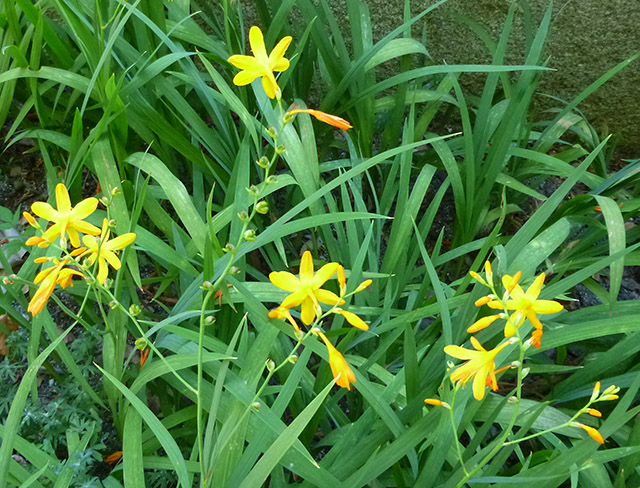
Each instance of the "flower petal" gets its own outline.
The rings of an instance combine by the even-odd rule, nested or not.
[[[31,211],[36,215],[49,221],[55,221],[59,220],[60,216],[58,211],[54,209],[51,205],[45,202],[34,202],[31,207]]]
[[[535,312],[539,314],[551,314],[558,313],[565,308],[558,302],[550,300],[536,300],[532,307]]]
[[[319,302],[331,305],[341,305],[345,303],[343,300],[334,293],[328,290],[322,289],[313,290],[313,294]]]
[[[237,68],[244,70],[259,72],[263,72],[263,67],[257,62],[255,57],[251,56],[243,55],[233,55],[227,59],[228,62]]]
[[[312,278],[312,287],[315,289],[319,288],[328,280],[334,275],[336,274],[341,264],[334,262],[323,265],[318,271]]]
[[[314,302],[311,298],[307,296],[301,303],[301,319],[305,325],[310,325],[314,320],[316,316],[316,310]]]
[[[252,71],[245,70],[238,73],[234,76],[233,83],[237,86],[244,86],[249,84],[259,77],[263,74]]]
[[[271,272],[269,275],[269,280],[277,287],[286,291],[293,292],[299,290],[301,286],[301,282],[296,276],[291,273],[284,271],[280,271],[278,272]]]
[[[300,280],[303,282],[310,282],[313,280],[314,268],[312,256],[310,251],[305,251],[301,259],[299,272]]]
[[[292,36],[287,36],[280,40],[271,52],[269,56],[269,66],[271,70],[280,72],[286,70],[289,66],[289,62],[284,56],[285,53],[289,46],[292,41]]]
[[[83,200],[75,206],[71,213],[70,220],[75,221],[82,220],[92,214],[96,209],[99,201],[95,198],[91,197]]]
[[[102,248],[108,250],[114,251],[117,250],[121,250],[128,246],[134,242],[136,238],[136,233],[127,233],[110,240],[103,244]]]
[[[292,308],[300,305],[303,300],[309,296],[304,292],[296,292],[287,296],[282,302],[281,307],[288,308]]]
[[[272,73],[270,71],[263,75],[261,80],[264,90],[268,97],[272,99],[277,97],[279,100],[281,93],[281,91]]]
[[[267,64],[268,58],[265,47],[263,34],[259,27],[255,26],[252,26],[249,33],[249,39],[251,50],[256,58],[263,66]]]
[[[460,346],[454,345],[449,345],[444,347],[444,352],[448,355],[455,358],[463,360],[470,360],[477,357],[481,354],[480,352],[467,349]]]
[[[353,326],[362,330],[368,330],[369,328],[368,324],[362,320],[359,316],[351,312],[340,309],[337,309],[337,312],[344,316],[348,323]]]
[[[530,287],[527,290],[526,294],[534,301],[539,295],[545,280],[545,273],[541,273],[534,281]]]
[[[56,185],[55,193],[56,195],[56,202],[58,210],[62,212],[67,212],[71,210],[71,204],[69,196],[67,189],[65,185],[61,183]]]

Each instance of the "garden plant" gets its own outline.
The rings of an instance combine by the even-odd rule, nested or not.
[[[513,1],[497,39],[466,18],[489,52],[491,63],[454,65],[433,60],[424,41],[424,21],[444,0],[416,14],[407,0],[396,28],[375,41],[367,2],[346,0],[342,16],[329,0],[237,1],[162,0],[3,0],[0,4],[0,125],[4,142],[0,178],[15,191],[1,202],[0,313],[0,487],[353,487],[486,487],[490,486],[616,488],[640,486],[639,366],[640,308],[629,283],[640,260],[640,160],[617,161],[607,134],[601,135],[580,110],[580,104],[636,58],[629,59],[586,81],[584,90],[570,101],[548,96],[538,86],[554,65],[544,54],[553,7],[535,20],[523,2]],[[525,57],[513,63],[511,36],[517,21],[528,31]],[[535,108],[543,98],[552,108]]]

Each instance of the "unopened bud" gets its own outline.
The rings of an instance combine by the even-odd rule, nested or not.
[[[256,234],[255,230],[251,229],[249,229],[245,231],[243,235],[243,239],[249,242],[251,242],[255,241],[257,237]]]
[[[115,228],[116,226],[116,220],[112,219],[108,221],[108,226],[112,228]]]
[[[223,249],[222,248],[223,252],[228,253],[232,253],[235,251],[235,247],[233,244],[229,243],[227,243]]]
[[[104,196],[99,199],[100,203],[101,203],[106,207],[110,204],[109,199],[105,196]]]
[[[229,273],[232,274],[238,274],[240,272],[240,268],[237,266],[232,266],[230,269]]]
[[[3,276],[2,283],[5,285],[9,285],[13,284],[13,282],[10,278],[5,276],[4,278]]]
[[[530,368],[527,367],[522,369],[522,379],[526,378],[530,371]]]
[[[246,191],[252,196],[257,197],[259,193],[260,190],[259,189],[256,185],[251,185],[250,187],[246,188]]]
[[[266,201],[262,200],[257,203],[255,207],[256,212],[260,214],[264,214],[268,213],[269,209],[269,205]]]
[[[115,300],[113,300],[108,303],[110,304],[108,304],[111,309],[115,309],[118,308],[119,303]]]
[[[287,360],[291,363],[293,364],[297,363],[298,359],[298,356],[294,354],[290,356],[289,356]]]
[[[284,114],[283,121],[283,125],[285,125],[291,122],[294,118],[295,117],[288,112]]]
[[[261,403],[256,401],[251,404],[251,408],[255,411],[259,411],[260,410],[262,406]]]
[[[281,155],[279,154],[283,154],[286,150],[285,146],[282,144],[281,144],[277,146],[275,150],[276,154]]]
[[[270,126],[270,127],[266,129],[266,133],[273,139],[276,138],[277,134],[277,133],[276,129],[272,126]]]
[[[370,279],[363,281],[356,289],[354,293],[358,293],[362,291],[368,287],[372,284],[372,280]]]
[[[513,396],[509,397],[508,401],[509,403],[513,403],[517,402],[517,397]]]
[[[209,281],[204,281],[201,287],[201,289],[206,290],[210,290],[212,287],[212,283]]]
[[[129,308],[129,313],[134,317],[140,314],[141,312],[141,307],[137,304],[133,303],[135,304],[131,304]]]
[[[109,278],[108,278],[104,281],[103,286],[104,287],[107,289],[111,288],[113,284],[113,280]]]
[[[243,222],[247,222],[249,219],[248,213],[247,212],[243,210],[237,214],[241,221]]]
[[[210,315],[204,319],[205,326],[206,325],[212,325],[216,320],[214,316]]]
[[[114,187],[111,191],[111,196],[115,196],[121,193],[121,189],[120,191],[119,187]]]
[[[265,169],[269,167],[270,166],[270,162],[268,158],[267,157],[263,155],[264,156],[261,156],[259,160],[256,161],[256,162],[261,168]]]
[[[273,175],[269,175],[271,176],[268,176],[265,182],[268,186],[269,185],[277,184],[278,182],[277,176]]]
[[[267,359],[265,363],[266,367],[268,370],[269,371],[273,371],[275,368],[275,362],[271,359]]]
[[[135,340],[135,347],[139,350],[144,350],[147,346],[147,339],[144,337],[140,337]]]

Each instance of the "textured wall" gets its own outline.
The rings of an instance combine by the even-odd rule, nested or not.
[[[628,57],[640,52],[640,0],[574,0],[555,2],[546,53],[552,57],[548,66],[558,71],[544,74],[541,87],[544,92],[569,100],[605,72]],[[454,20],[455,15],[462,14],[485,26],[496,41],[500,33],[510,4],[510,0],[450,0],[426,16],[427,47],[435,60],[443,60],[449,63],[487,62],[489,58],[483,44],[474,33]],[[623,152],[631,156],[640,156],[640,60],[636,60],[583,103],[580,107],[600,133],[619,133]],[[366,0],[371,12],[374,37],[378,39],[402,23],[404,2],[400,0]],[[523,62],[524,34],[522,26],[522,12],[517,12],[509,62]],[[549,2],[545,0],[528,0],[534,21],[539,23]],[[413,15],[434,2],[430,0],[412,0]],[[333,0],[337,11],[345,12],[343,0]],[[419,36],[426,23],[421,20],[413,31]]]

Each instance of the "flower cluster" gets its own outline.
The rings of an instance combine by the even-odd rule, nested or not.
[[[371,284],[371,280],[366,280],[351,293],[347,294],[346,279],[344,269],[339,263],[333,262],[326,264],[315,273],[312,257],[310,251],[305,251],[300,262],[299,277],[285,271],[274,272],[270,273],[269,278],[274,285],[290,293],[277,308],[269,312],[269,318],[286,319],[294,328],[297,335],[301,335],[300,328],[291,314],[289,309],[301,306],[301,320],[307,326],[315,323],[328,314],[338,314],[343,316],[349,324],[362,330],[368,330],[368,326],[357,314],[338,308],[345,303],[344,298],[363,290]],[[355,383],[355,376],[342,355],[331,343],[323,332],[318,327],[312,327],[311,332],[321,338],[327,347],[329,354],[329,361],[332,372],[339,386],[350,389],[350,383]],[[327,281],[337,275],[340,291],[340,296],[322,287]],[[324,314],[320,303],[331,305],[331,309]]]
[[[487,261],[485,265],[485,277],[471,271],[472,277],[481,284],[490,288],[493,292],[475,301],[477,307],[486,305],[493,310],[501,310],[503,312],[483,317],[478,320],[467,329],[467,333],[475,333],[489,326],[499,319],[505,320],[504,335],[507,340],[492,350],[485,350],[475,337],[470,338],[475,351],[450,344],[443,349],[445,353],[455,358],[469,361],[452,372],[451,377],[452,382],[460,381],[463,385],[475,377],[473,384],[473,395],[478,400],[483,400],[486,384],[493,390],[497,389],[495,359],[498,353],[508,345],[522,340],[519,330],[527,319],[533,327],[530,343],[539,349],[543,331],[543,327],[537,314],[554,314],[563,310],[563,306],[555,301],[538,299],[545,279],[545,273],[540,274],[528,288],[526,292],[518,285],[522,275],[520,271],[513,276],[507,275],[502,277],[504,292],[499,296],[494,285],[491,264]]]
[[[32,214],[54,223],[45,231],[31,214],[24,212],[24,217],[30,225],[40,231],[42,235],[30,237],[25,244],[30,246],[47,247],[55,243],[56,238],[60,237],[59,242],[61,249],[68,255],[62,259],[42,257],[35,260],[36,263],[52,262],[52,266],[41,270],[34,279],[34,284],[41,284],[29,303],[28,309],[34,316],[41,312],[58,283],[63,288],[73,286],[72,279],[74,275],[86,278],[87,268],[98,262],[97,282],[103,286],[108,276],[108,265],[117,270],[122,266],[116,253],[133,243],[136,236],[133,232],[111,239],[109,221],[104,218],[102,230],[84,220],[96,210],[99,201],[92,197],[83,200],[73,208],[66,185],[59,183],[55,189],[57,210],[46,202],[34,202],[31,207]],[[67,252],[67,238],[74,250]],[[80,265],[76,259],[84,258],[84,265]],[[84,234],[81,239],[85,247],[81,247],[80,233]]]

